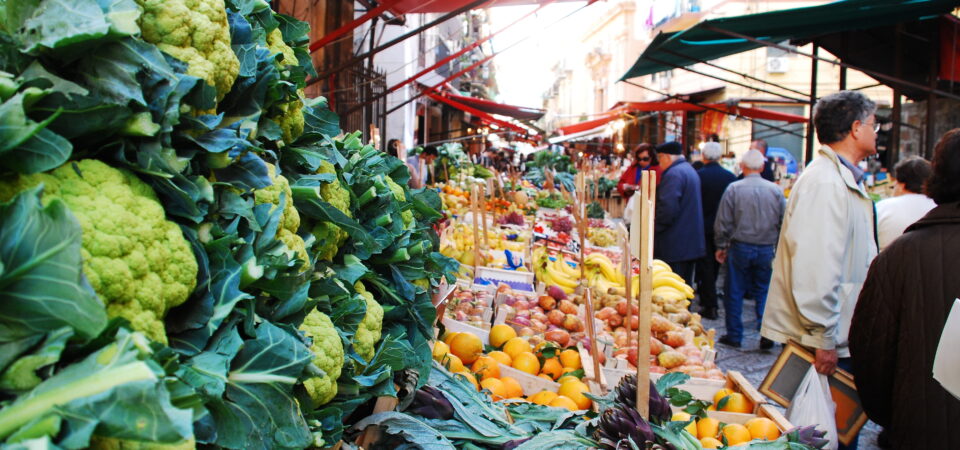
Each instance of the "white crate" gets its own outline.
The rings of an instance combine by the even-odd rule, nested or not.
[[[484,345],[489,345],[489,330],[476,327],[460,322],[448,317],[446,317],[441,321],[448,332],[465,332],[473,334],[480,338]]]
[[[529,396],[537,393],[541,391],[546,390],[553,392],[557,392],[560,386],[559,384],[553,381],[549,381],[541,377],[532,375],[500,363],[500,373],[501,377],[505,376],[509,376],[517,380],[520,385],[523,389],[525,395]]]

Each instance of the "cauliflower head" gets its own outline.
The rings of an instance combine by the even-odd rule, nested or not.
[[[144,11],[139,19],[143,39],[155,45],[161,50],[188,65],[187,74],[203,79],[210,85],[216,88],[218,101],[222,99],[231,89],[239,73],[240,63],[231,47],[231,37],[224,0],[135,0]]]
[[[296,253],[297,258],[303,261],[301,271],[310,268],[310,260],[306,248],[304,240],[296,233],[300,225],[301,220],[298,212],[294,206],[292,192],[288,181],[284,176],[276,174],[276,166],[267,163],[269,175],[273,183],[272,185],[261,189],[254,190],[255,204],[267,204],[280,205],[281,195],[286,199],[275,238],[285,244],[288,248]]]
[[[337,394],[337,381],[341,374],[342,367],[344,363],[344,348],[338,332],[329,317],[315,308],[305,318],[299,329],[308,337],[312,339],[310,349],[314,356],[312,363],[325,372],[326,376],[309,378],[303,383],[311,399],[315,402],[315,406],[320,406],[331,401]]]
[[[353,346],[357,353],[367,361],[371,361],[375,354],[375,349],[376,343],[381,339],[382,323],[384,311],[380,304],[375,301],[372,294],[366,290],[361,281],[357,281],[354,286],[356,291],[366,300],[366,313],[357,330],[354,336],[353,342]]]
[[[279,114],[273,118],[279,125],[283,134],[283,141],[288,144],[296,140],[304,132],[303,100],[304,94],[302,89],[298,91],[298,99],[278,105]],[[279,28],[269,32],[266,38],[268,49],[274,53],[279,53],[283,55],[283,59],[280,63],[281,66],[295,66],[299,65],[299,61],[292,48],[285,43],[281,32]]]
[[[198,268],[192,249],[178,225],[166,219],[164,211],[153,189],[130,172],[111,167],[98,160],[83,160],[68,163],[48,173],[11,177],[0,182],[0,199],[6,201],[21,191],[41,183],[45,185],[43,197],[44,204],[55,198],[62,199],[81,224],[83,271],[91,285],[105,304],[108,316],[128,319],[134,330],[140,331],[153,340],[165,344],[167,340],[163,320],[168,310],[185,302],[195,288]]]
[[[319,245],[317,252],[320,259],[330,261],[337,253],[340,247],[348,238],[348,234],[333,223],[325,222],[320,222],[313,228],[312,233],[316,238]],[[324,183],[320,188],[321,197],[349,217],[353,217],[350,210],[350,194],[340,183],[339,178],[329,183]],[[324,160],[316,173],[325,174],[337,174],[334,165]]]
[[[403,187],[394,182],[391,177],[387,176],[385,178],[391,190],[395,199],[401,203],[405,203],[406,199]],[[409,228],[413,220],[413,213],[409,210],[405,210],[401,212],[401,218],[405,228]]]

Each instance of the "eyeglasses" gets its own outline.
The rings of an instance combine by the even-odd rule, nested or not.
[[[881,123],[875,121],[875,122],[872,126],[873,131],[876,133],[878,133],[881,127]],[[871,126],[868,123],[864,122],[862,122],[862,126],[863,125]]]
[[[639,161],[649,161],[652,159],[649,157],[640,157],[636,159]]]

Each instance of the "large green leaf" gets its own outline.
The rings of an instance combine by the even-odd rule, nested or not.
[[[7,30],[16,31],[24,50],[31,53],[47,49],[59,49],[109,36],[114,37],[130,36],[138,34],[140,30],[137,21],[140,16],[140,7],[132,0],[16,0],[7,2]]]
[[[0,343],[54,330],[66,326],[73,327],[80,336],[89,338],[97,335],[106,326],[106,313],[103,305],[86,282],[81,271],[81,229],[76,219],[62,202],[55,199],[44,207],[40,199],[42,186],[21,193],[10,202],[0,206],[0,302],[3,306],[0,316]]]
[[[35,88],[29,88],[7,99],[0,107],[0,166],[22,173],[34,173],[50,170],[63,164],[70,156],[73,148],[71,143],[62,137],[45,128],[58,116],[56,112],[40,123],[28,118],[26,109],[28,105],[49,93]]]

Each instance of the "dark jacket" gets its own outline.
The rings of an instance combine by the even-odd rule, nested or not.
[[[917,222],[907,228],[906,232],[878,255],[871,265],[856,307],[849,336],[859,395],[869,418],[888,429],[894,449],[960,449],[960,434],[956,431],[960,420],[960,402],[944,389],[932,376],[932,368],[941,333],[954,300],[960,296],[960,279],[956,271],[960,264],[960,202],[938,206]]]
[[[718,210],[721,199],[728,185],[737,180],[736,176],[716,162],[712,162],[707,164],[702,168],[697,171],[701,185],[701,194],[705,236],[712,239],[714,233],[713,229],[716,215]]]
[[[640,165],[633,164],[625,170],[618,181],[617,188],[618,191],[623,198],[628,198],[632,195],[634,191],[627,192],[624,187],[625,184],[639,185],[643,170],[651,170],[657,175],[656,184],[659,185],[661,181],[662,175],[661,167],[659,165],[655,166],[650,166],[646,169],[640,169]],[[639,176],[637,171],[641,172]]]
[[[663,172],[663,179],[657,188],[657,200],[655,210],[655,224],[654,257],[668,262],[677,262],[694,260],[701,257],[705,254],[704,226],[701,196],[700,178],[690,164],[682,156]]]

